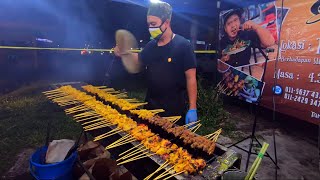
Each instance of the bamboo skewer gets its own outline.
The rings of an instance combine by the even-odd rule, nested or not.
[[[94,130],[103,128],[108,127],[110,127],[110,125],[103,125],[95,127],[88,129],[83,130],[86,132]]]
[[[69,94],[63,93],[58,93],[56,94],[46,95],[48,99],[53,99],[57,97],[67,96]]]
[[[136,153],[130,154],[132,155],[122,157],[116,160],[117,162],[120,161],[125,160],[128,159],[126,160],[133,158],[142,156],[147,154],[151,154],[149,153],[151,152],[146,149],[142,149],[141,151],[137,151]],[[138,154],[139,153],[141,154]]]
[[[77,109],[86,107],[86,106],[82,104],[83,105],[76,106],[71,108],[65,109],[65,111],[69,111],[76,110]]]
[[[109,88],[106,86],[95,86],[95,88],[101,89],[105,88]]]
[[[89,115],[77,116],[79,117],[74,117],[75,120],[81,120],[81,119],[95,116],[101,116],[98,114],[87,114]]]
[[[157,109],[155,110],[149,110],[150,112],[158,114],[156,113],[159,113],[166,111],[162,109]]]
[[[145,178],[144,180],[147,180],[151,178],[151,177],[162,169],[168,166],[169,165],[169,161],[168,160],[165,162],[156,170]]]
[[[56,101],[68,99],[69,99],[73,97],[70,95],[66,95],[68,96],[65,96],[58,98],[53,99],[53,101]]]
[[[166,180],[178,175],[183,173],[187,171],[180,171],[182,172],[178,172],[174,174],[173,174],[168,177],[162,180]]]
[[[107,146],[106,149],[110,149],[124,144],[136,141],[137,140],[133,137],[129,137],[132,135],[128,135],[124,136],[118,140]]]
[[[195,131],[193,130],[202,125],[201,123],[200,123],[188,129],[191,131]]]
[[[148,149],[143,146],[134,151],[129,154],[126,155],[118,159],[117,161],[120,161],[122,159],[126,159],[135,155],[139,153],[142,153],[148,150]]]
[[[95,120],[85,122],[81,124],[83,126],[91,123],[98,122],[102,122],[100,121],[105,119],[103,118],[99,118],[97,119],[93,119]]]
[[[59,93],[63,92],[59,89],[54,89],[56,90],[45,91],[41,93],[45,94],[52,94]]]
[[[131,151],[131,150],[135,150],[134,149],[139,147],[140,146],[144,146],[141,144],[139,144],[133,147],[128,150],[127,150],[124,152],[118,155],[121,156]]]
[[[177,120],[181,119],[181,116],[174,116],[170,117],[164,117],[162,118],[166,119],[171,122]]]
[[[202,125],[200,122],[199,124],[198,124],[195,126],[189,129],[191,131],[195,133]]]
[[[140,103],[140,101],[136,99],[123,99],[126,100],[127,102],[134,103]]]
[[[108,146],[116,144],[129,138],[129,139],[134,138],[129,134],[126,135],[117,140]]]
[[[114,132],[103,137],[93,139],[95,140],[93,141],[98,141],[109,137],[122,132],[123,131],[118,131],[120,132]]]
[[[94,111],[90,111],[88,112],[81,113],[73,116],[75,117],[75,118],[87,115],[93,115],[98,114]]]
[[[115,134],[123,132],[121,129],[116,129],[118,130],[110,131],[109,132],[98,136],[94,138],[94,141],[97,141],[111,136]]]
[[[106,150],[121,146],[123,145],[137,141],[136,139],[129,139],[131,140],[127,140],[118,144],[111,146],[106,147]]]
[[[155,180],[159,179],[170,174],[170,172],[174,167],[173,166],[171,167],[161,174],[154,179]]]
[[[219,136],[221,132],[221,129],[219,129],[217,133],[209,139],[213,141],[216,142],[217,142]]]
[[[98,115],[94,115],[96,116],[91,116],[83,119],[81,118],[76,119],[76,122],[81,122],[89,120],[93,118],[99,118],[102,116]]]
[[[220,134],[222,130],[222,128],[220,128],[220,129],[216,131],[213,133],[209,134],[204,137],[209,138],[217,134]]]
[[[85,126],[83,126],[84,129],[88,129],[92,128],[106,125],[110,126],[115,125],[107,122],[101,121],[100,122],[96,122],[96,123]]]
[[[196,127],[194,131],[193,129],[193,133],[196,133],[198,130],[202,125],[201,123],[197,128]]]
[[[133,106],[137,107],[142,106],[147,104],[149,103],[145,102],[143,103],[132,103]]]
[[[200,120],[198,121],[196,121],[182,126],[186,128],[192,125],[196,124],[200,122]]]
[[[114,128],[116,129],[111,130],[106,133],[102,134],[98,136],[95,137],[97,138],[102,137],[113,132],[121,130],[120,128]]]
[[[136,158],[131,159],[117,164],[118,166],[124,164],[128,163],[129,162],[135,161],[140,159],[153,156],[155,154],[150,154],[148,155],[147,155]]]
[[[71,101],[73,102],[65,103],[61,103],[58,105],[63,106],[74,105],[80,103],[77,101]]]
[[[91,110],[90,108],[82,108],[84,109],[79,109],[72,111],[66,112],[66,114],[73,114],[79,112]]]

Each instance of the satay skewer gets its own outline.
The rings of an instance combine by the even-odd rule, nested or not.
[[[140,103],[140,101],[136,99],[123,99],[126,100],[127,102],[134,103]]]
[[[91,123],[97,122],[101,122],[101,121],[105,119],[103,118],[99,118],[97,119],[96,119],[82,123],[81,125],[83,126]]]
[[[198,127],[199,126],[201,126],[201,123],[200,123],[188,129],[191,131],[192,131]]]
[[[42,92],[42,93],[47,94],[55,93],[62,92],[61,89],[53,89],[55,90],[51,90]]]
[[[154,179],[155,180],[159,179],[172,173],[169,172],[174,168],[173,166],[171,167],[161,174]]]
[[[129,156],[125,156],[120,158],[116,160],[117,162],[122,161],[124,160],[133,158],[142,156],[147,154],[151,154],[149,153],[151,152],[146,149],[141,149],[141,150],[131,154]]]
[[[141,147],[139,146],[143,146],[144,145],[140,143],[140,144],[137,145],[131,148],[120,154],[118,155],[121,156],[135,149]]]
[[[153,113],[158,113],[166,111],[162,109],[157,109],[153,110],[147,110]]]
[[[107,125],[110,126],[115,125],[113,123],[102,121],[100,119],[100,121],[93,124],[87,125],[88,126],[83,126],[84,129],[90,129],[96,127]]]
[[[120,130],[115,132],[114,132],[104,136],[103,137],[95,138],[94,141],[98,141],[109,137],[119,133],[124,132]]]
[[[92,113],[80,116],[77,117],[73,116],[75,120],[80,120],[81,119],[90,117],[95,116],[101,116],[98,114],[94,113],[90,114]]]
[[[198,121],[196,121],[182,126],[186,128],[192,125],[196,124],[200,122],[200,120]]]
[[[155,174],[161,170],[169,165],[169,161],[168,160],[166,161],[157,169],[152,173],[145,178],[144,180],[148,180]]]
[[[71,108],[65,109],[65,111],[74,110],[80,108],[87,107],[83,104],[76,106]]]
[[[196,133],[196,132],[202,125],[202,124],[196,128],[193,132]]]
[[[94,139],[97,140],[98,138],[98,140],[108,137],[117,133],[123,132],[124,131],[119,128],[116,128],[112,130],[107,132],[108,133],[105,133],[95,137]]]
[[[178,172],[174,174],[173,174],[168,177],[162,180],[166,180],[178,175],[182,174],[183,173],[187,171],[180,171],[182,172]]]
[[[131,143],[137,141],[136,139],[129,139],[127,140],[122,142],[118,144],[114,144],[116,145],[106,147],[106,150],[111,149],[116,147],[121,146],[125,144]]]
[[[103,128],[113,126],[111,125],[103,125],[95,127],[88,129],[83,130],[86,132],[94,130]]]
[[[128,163],[129,162],[135,161],[141,159],[153,156],[155,154],[148,154],[150,155],[145,155],[140,157],[128,160],[117,164],[118,166],[124,164]]]
[[[100,118],[103,116],[97,115],[93,116],[92,116],[82,119],[77,119],[76,122],[80,122],[78,123],[85,121],[90,120],[94,118]]]
[[[139,148],[134,151],[133,151],[126,155],[118,159],[117,161],[120,161],[121,159],[125,159],[135,155],[139,153],[142,153],[148,150],[146,147],[143,146]]]
[[[67,113],[72,114],[76,112],[86,111],[91,110],[91,109],[87,107],[83,107],[83,108],[74,109],[69,111],[64,111]]]
[[[70,101],[72,102],[65,103],[61,103],[58,105],[63,106],[74,105],[80,103],[77,101]]]
[[[66,96],[69,94],[63,93],[56,93],[58,94],[47,95],[45,96],[49,99],[53,99],[59,97]]]
[[[74,114],[74,118],[76,118],[89,115],[94,115],[98,114],[94,111],[87,111],[89,112],[85,112],[75,115]]]

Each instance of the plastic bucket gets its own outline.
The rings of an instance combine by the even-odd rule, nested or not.
[[[38,180],[59,180],[72,179],[72,169],[77,157],[77,153],[76,151],[70,156],[65,160],[61,162],[52,164],[41,164],[42,159],[45,158],[46,153],[48,147],[45,146],[40,148],[31,156],[30,161],[30,173]]]

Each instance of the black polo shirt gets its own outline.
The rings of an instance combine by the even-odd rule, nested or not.
[[[146,68],[147,84],[148,90],[146,100],[149,104],[144,108],[151,109],[164,109],[166,112],[161,115],[165,116],[184,115],[186,104],[186,82],[185,71],[196,67],[196,58],[191,43],[183,37],[179,35],[175,35],[173,39],[165,46],[158,46],[155,40],[150,41],[139,55],[139,59]]]
[[[222,38],[220,44],[221,42],[221,50],[227,49],[226,48],[230,45],[232,45],[238,40],[250,41],[250,45],[243,51],[236,54],[230,55],[230,59],[226,63],[234,67],[242,66],[250,64],[250,60],[252,52],[251,51],[252,48],[255,47],[260,47],[260,40],[256,32],[254,31],[239,31],[238,34],[237,38],[233,41],[231,41],[227,35]]]

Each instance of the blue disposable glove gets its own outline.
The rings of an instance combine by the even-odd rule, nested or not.
[[[187,112],[185,120],[185,124],[190,124],[188,123],[196,122],[198,119],[197,114],[197,110],[195,109],[191,109]]]

